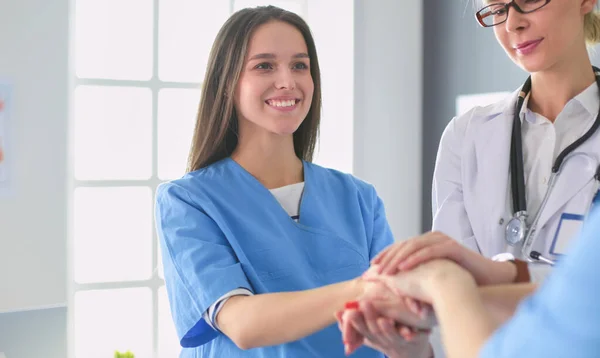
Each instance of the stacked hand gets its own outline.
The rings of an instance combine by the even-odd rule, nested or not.
[[[400,271],[408,271],[424,263],[438,259],[447,259],[454,262],[470,273],[479,285],[511,283],[515,279],[516,271],[513,264],[504,262],[495,262],[465,247],[455,240],[440,232],[430,232],[423,235],[391,245],[377,255],[371,262],[379,268],[378,274],[393,275]]]
[[[396,293],[388,283],[376,273],[377,267],[373,267],[363,277],[365,285],[364,293],[359,300],[347,303],[345,310],[336,313],[336,318],[344,341],[347,355],[351,353],[362,345],[368,346],[383,352],[390,357],[420,357],[422,352],[429,352],[428,337],[430,330],[436,323],[430,307],[412,299]]]
[[[336,318],[341,329],[347,355],[351,353],[363,344],[383,352],[389,357],[431,357],[431,351],[428,341],[428,334],[436,322],[432,306],[437,286],[444,280],[475,281],[479,283],[486,283],[491,280],[484,270],[490,267],[488,260],[462,246],[441,233],[428,233],[421,236],[389,246],[373,260],[373,266],[361,277],[365,284],[364,294],[355,302],[349,302],[344,310],[336,313]]]

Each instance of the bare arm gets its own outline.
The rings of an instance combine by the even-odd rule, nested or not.
[[[537,287],[537,284],[527,283],[520,284],[498,285],[480,287],[479,290],[480,295],[485,307],[495,321],[499,324],[501,324],[508,320],[514,313],[520,302],[535,291]]]
[[[236,345],[242,349],[247,349],[264,346],[281,344],[303,338],[334,323],[335,319],[333,312],[338,311],[344,307],[345,302],[357,299],[363,293],[363,281],[356,279],[305,291],[262,294],[251,296],[236,296],[229,299],[225,304],[216,319],[221,331],[234,341]]]
[[[432,290],[433,305],[441,330],[442,339],[448,358],[476,358],[483,345],[498,325],[486,308],[482,300],[474,279],[467,273],[463,271],[459,273],[453,272],[448,275],[441,275],[433,281]]]
[[[473,278],[464,271],[453,270],[448,274],[441,274],[434,280],[433,289],[433,304],[442,334],[442,339],[448,353],[448,358],[463,357],[478,357],[479,352],[486,341],[501,324],[511,318],[520,302],[535,291],[537,286],[533,284],[515,284],[490,286],[478,288]]]

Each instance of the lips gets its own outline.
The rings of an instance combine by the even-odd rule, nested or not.
[[[544,39],[536,39],[538,40],[527,41],[516,45],[514,48],[516,52],[522,55],[526,55],[534,51],[541,42]]]

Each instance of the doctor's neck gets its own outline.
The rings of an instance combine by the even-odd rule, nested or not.
[[[543,116],[553,122],[569,101],[595,82],[595,76],[587,51],[583,48],[583,53],[578,56],[569,56],[562,62],[555,65],[550,69],[538,72],[532,74],[532,85],[530,97],[528,104],[530,110]]]
[[[268,189],[278,188],[288,185],[302,182],[304,177],[302,161],[296,155],[292,136],[281,136],[270,134],[252,138],[252,140],[245,140],[241,134],[237,147],[230,157],[258,180],[262,184]]]

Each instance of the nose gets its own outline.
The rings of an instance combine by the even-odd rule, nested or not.
[[[523,30],[529,26],[528,22],[526,18],[526,14],[519,13],[514,7],[510,7],[506,10],[508,11],[507,15],[507,19],[505,23],[505,27],[507,32],[519,32]]]
[[[290,90],[295,89],[295,81],[294,76],[291,70],[286,68],[284,69],[279,70],[277,76],[275,80],[275,87],[278,89],[285,89]]]

